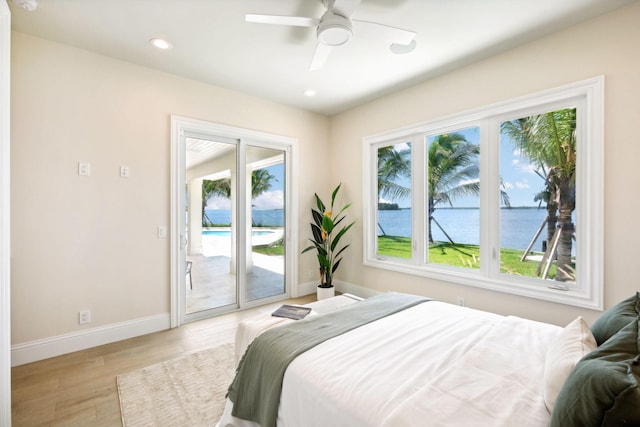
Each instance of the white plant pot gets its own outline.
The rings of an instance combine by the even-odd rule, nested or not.
[[[325,299],[330,298],[335,296],[335,287],[327,287],[329,288],[317,286],[317,300],[319,301]]]

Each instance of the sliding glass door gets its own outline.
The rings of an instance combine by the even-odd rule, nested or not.
[[[290,294],[293,264],[289,259],[295,250],[291,248],[291,201],[292,139],[188,119],[172,118],[173,139],[173,189],[172,242],[172,324],[176,326],[184,322],[199,319],[217,314],[287,298]]]
[[[236,247],[237,237],[237,208],[238,204],[237,177],[238,141],[228,139],[201,136],[185,138],[185,172],[186,184],[184,225],[186,249],[185,258],[185,314],[189,315],[223,307],[238,305],[238,272]]]
[[[285,151],[277,149],[254,146],[248,146],[246,152],[247,189],[245,195],[247,202],[246,230],[252,230],[247,235],[247,254],[245,298],[248,302],[286,294],[285,278],[285,243],[286,239],[285,222],[287,212],[285,202],[286,176]]]

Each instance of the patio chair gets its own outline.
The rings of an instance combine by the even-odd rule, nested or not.
[[[190,276],[189,277],[190,285],[190,289],[193,289],[192,277],[191,272],[192,265],[192,261],[186,261],[186,275]]]

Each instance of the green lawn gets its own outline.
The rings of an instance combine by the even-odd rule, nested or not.
[[[477,245],[463,244],[453,244],[446,242],[437,242],[429,246],[429,261],[432,263],[460,267],[475,268],[479,268],[479,248]],[[537,277],[538,261],[519,261],[524,251],[509,249],[501,249],[500,263],[502,272],[530,277]],[[388,236],[378,236],[378,252],[380,255],[403,258],[411,258],[411,239],[406,237]],[[549,278],[553,278],[555,274],[555,264],[550,268]]]
[[[252,247],[252,251],[266,255],[284,255],[284,243],[282,238],[268,245],[257,245]]]
[[[438,242],[429,246],[429,263],[470,268],[479,268],[479,249],[478,245],[462,244],[453,244],[446,242]],[[537,277],[537,270],[539,262],[529,260],[520,262],[523,250],[501,249],[501,272],[530,277]],[[388,236],[378,236],[378,253],[385,256],[407,258],[411,258],[411,239],[406,237]],[[283,255],[285,250],[281,239],[268,246],[254,246],[252,251],[268,255]],[[549,275],[550,280],[555,276],[555,265],[552,265]]]

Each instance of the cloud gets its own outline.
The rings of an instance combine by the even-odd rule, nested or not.
[[[284,206],[284,194],[282,190],[278,190],[276,191],[271,191],[263,193],[256,198],[252,200],[252,204],[255,209],[263,210],[276,209],[282,209]]]
[[[213,210],[231,210],[231,200],[223,197],[215,196],[209,199],[207,203],[206,209]]]
[[[503,183],[504,190],[509,190],[514,188],[514,186],[511,182],[503,181],[502,185]]]
[[[534,174],[537,169],[538,168],[534,165],[530,163],[522,163],[521,159],[519,158],[514,158],[511,162],[513,166],[519,170],[520,172],[525,173]]]
[[[527,179],[522,179],[524,180],[517,181],[515,184],[515,186],[519,189],[529,189],[530,187]]]

